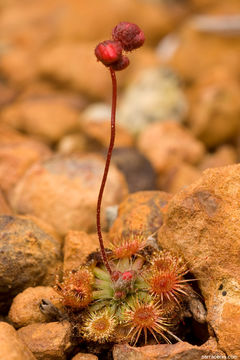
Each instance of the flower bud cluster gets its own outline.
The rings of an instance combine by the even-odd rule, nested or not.
[[[142,46],[145,40],[144,32],[135,24],[127,22],[121,22],[112,30],[112,40],[106,40],[98,44],[95,50],[95,54],[98,60],[102,62],[106,67],[111,67],[115,71],[119,71],[125,69],[129,64],[129,60],[127,56],[123,55],[123,51],[131,51],[138,48]]]

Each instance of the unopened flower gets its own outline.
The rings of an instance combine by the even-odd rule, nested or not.
[[[95,49],[95,54],[98,60],[102,62],[104,65],[108,66],[114,63],[115,63],[122,58],[122,46],[120,42],[111,40],[107,40],[98,44],[96,48]]]
[[[138,48],[142,46],[145,40],[145,37],[143,31],[135,24],[127,22],[120,22],[113,30],[112,35],[114,40],[121,42],[122,46],[125,51],[131,51]]]
[[[111,68],[115,71],[119,71],[124,70],[127,66],[128,68],[128,66],[130,62],[128,57],[124,55],[122,55],[119,59],[119,60],[111,64]]]

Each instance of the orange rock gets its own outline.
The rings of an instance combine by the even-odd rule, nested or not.
[[[0,191],[0,215],[11,215],[12,213],[12,211],[9,206],[1,190]]]
[[[58,234],[54,228],[53,226],[48,223],[47,223],[38,217],[37,217],[33,215],[24,215],[26,216],[22,216],[22,218],[28,219],[31,221],[32,221],[40,228],[45,232],[49,234],[58,242],[62,245],[62,239]]]
[[[11,87],[7,86],[4,84],[0,82],[0,109],[4,106],[5,106],[10,103],[14,100],[17,94],[16,90]]]
[[[223,145],[218,148],[217,148],[216,152],[208,154],[206,154],[199,165],[200,170],[204,170],[208,168],[219,167],[230,165],[237,163],[237,153],[233,146],[229,145]]]
[[[73,357],[72,360],[98,360],[98,357],[92,354],[83,353],[79,353]]]
[[[226,4],[226,1],[222,0],[191,0],[193,3],[200,7],[203,5],[205,5],[207,14],[213,15],[235,15],[239,13],[240,9],[239,1],[237,0],[229,0]]]
[[[107,147],[109,146],[110,130],[111,130],[110,119],[105,119],[101,121],[88,120],[83,118],[80,125],[83,133],[84,132],[91,140],[91,138],[96,141],[100,143],[102,146]],[[128,147],[133,146],[133,137],[128,133],[126,129],[117,124],[116,127],[116,139],[115,146],[118,147]]]
[[[11,189],[24,174],[31,165],[41,159],[47,158],[51,153],[50,149],[45,145],[35,140],[26,137],[16,132],[5,127],[0,127],[0,156],[1,160],[0,165],[0,179],[1,187],[7,195]]]
[[[174,68],[182,77],[188,80],[193,81],[197,78],[204,76],[207,72],[211,72],[215,67],[220,65],[223,67],[231,70],[237,77],[240,71],[238,59],[233,55],[240,52],[240,44],[238,36],[229,36],[213,33],[204,33],[194,28],[194,24],[190,21],[184,25],[179,34],[179,44],[177,49],[172,57],[167,63]]]
[[[13,46],[5,52],[1,58],[0,70],[4,75],[7,78],[13,83],[18,86],[22,86],[29,82],[33,81],[37,75],[37,58],[38,54],[33,50],[26,49],[20,46]]]
[[[33,4],[27,0],[23,0],[21,3],[13,2],[6,2],[8,3],[3,9],[3,11],[1,6],[1,18],[0,31],[2,39],[4,39],[6,43],[6,51],[2,54],[0,67],[3,74],[12,82],[22,86],[29,82],[33,81],[37,75],[37,64],[39,57],[39,52],[44,44],[51,39],[56,32],[56,22],[59,17],[56,12],[58,8],[54,5],[59,4],[56,0],[41,1],[37,4]]]
[[[55,13],[57,4],[59,6],[58,1],[54,0],[43,1],[39,3],[34,4],[26,0],[24,0],[20,3],[13,1],[6,1],[1,8],[1,19],[0,30],[3,37],[11,40],[12,44],[17,44],[26,47],[38,47],[44,43],[52,35],[52,31],[56,32],[56,21],[58,18]],[[25,11],[22,11],[23,7]]]
[[[16,330],[10,325],[9,324],[4,322],[0,322],[0,358],[2,359],[13,360],[36,360],[35,356],[32,353],[29,349],[21,340],[17,334]]]
[[[25,326],[36,323],[43,323],[48,320],[44,314],[40,310],[39,306],[42,299],[47,299],[51,301],[54,305],[61,308],[61,304],[59,300],[59,295],[54,291],[52,287],[43,286],[39,286],[34,288],[30,287],[25,290],[17,295],[14,299],[9,312],[8,317],[15,327],[19,328]]]
[[[224,167],[205,170],[199,180],[175,195],[168,203],[168,210],[165,216],[165,221],[158,233],[159,242],[164,247],[182,254],[188,263],[191,271],[198,280],[199,287],[206,302],[208,313],[208,320],[216,333],[221,349],[229,355],[239,355],[240,329],[237,324],[232,335],[233,325],[231,318],[230,304],[233,308],[237,319],[240,313],[239,296],[240,287],[239,262],[240,240],[239,242],[240,216],[239,202],[240,196],[240,164]]]
[[[0,271],[1,289],[0,305],[2,309],[6,310],[12,298],[21,291],[30,286],[50,284],[54,281],[56,270],[60,264],[61,250],[60,242],[37,226],[33,221],[27,218],[19,216],[14,216],[2,215],[0,218],[0,227],[1,231],[0,236]]]
[[[42,324],[38,323],[30,325],[23,327],[17,331],[19,337],[23,341],[36,357],[37,359],[62,360],[66,360],[66,351],[72,346],[70,338],[71,334],[71,327],[69,322],[65,321],[63,322],[54,322],[46,324]]]
[[[189,130],[176,122],[169,121],[162,123],[156,123],[148,126],[148,127],[140,136],[138,142],[138,146],[140,150],[151,162],[158,173],[163,173],[171,167],[178,165],[180,162],[184,161],[190,164],[197,164],[203,156],[205,151],[204,145],[193,137]]]
[[[142,347],[131,347],[128,345],[115,345],[113,351],[113,356],[114,360],[122,360],[126,359],[137,360],[166,360],[183,359],[200,360],[198,359],[205,356],[208,358],[220,356],[224,356],[223,352],[217,349],[215,340],[211,339],[208,342],[201,346],[194,346],[186,342],[179,342],[175,344],[170,344],[150,345]]]
[[[157,191],[143,191],[141,192],[137,192],[130,195],[120,204],[117,217],[111,228],[109,233],[110,239],[113,239],[121,236],[125,236],[131,234],[145,234],[150,235],[156,232],[161,226],[163,222],[163,210],[166,205],[171,197],[169,194],[163,192]]]
[[[102,150],[102,146],[98,143],[92,139],[88,138],[84,133],[72,133],[74,134],[65,135],[59,142],[57,148],[58,152],[62,154],[67,155],[74,153],[85,153],[96,152],[96,153]]]
[[[209,11],[209,6],[212,6],[210,5],[217,3],[215,2],[219,2],[219,0],[191,0],[190,3],[195,7],[198,9],[201,8],[207,8]]]
[[[230,280],[226,282],[224,280],[222,283],[222,290],[220,285],[215,291],[209,302],[208,306],[209,310],[207,319],[214,330],[218,336],[218,340],[219,348],[223,349],[229,356],[240,356],[239,344],[240,324],[240,316],[239,293],[239,283]]]
[[[92,252],[96,251],[99,247],[99,243],[98,239],[97,234],[88,234],[83,231],[69,231],[65,237],[64,248],[64,271],[69,271],[78,269],[84,262],[87,256]],[[103,233],[104,242],[106,242],[106,235],[107,234]]]
[[[60,235],[64,235],[70,230],[76,230],[95,231],[96,225],[96,203],[105,162],[102,158],[96,155],[88,155],[84,156],[76,155],[70,156],[61,156],[53,157],[44,162],[37,164],[31,168],[23,179],[17,185],[11,195],[11,203],[14,209],[19,213],[30,214],[37,216],[53,226]],[[119,203],[127,194],[127,186],[122,174],[113,166],[111,166],[105,192],[104,194],[102,212],[104,222],[104,210],[107,206]]]
[[[77,128],[78,118],[78,110],[69,104],[56,97],[49,96],[44,98],[39,97],[24,99],[4,109],[1,116],[3,122],[16,128],[33,135],[43,140],[50,142],[54,142],[58,140],[67,133]]]
[[[158,187],[160,190],[172,193],[176,193],[177,192],[183,188],[189,185],[195,181],[200,177],[201,173],[197,168],[189,164],[182,162],[178,164],[169,167],[169,170],[164,173],[165,174],[160,174],[158,177]]]
[[[218,68],[214,71],[208,72],[203,76],[201,78],[193,89],[191,96],[191,102],[189,118],[189,126],[194,135],[204,142],[207,146],[212,147],[220,144],[235,137],[238,130],[240,130],[239,120],[240,108],[239,100],[240,94],[240,86],[234,74],[222,68]]]

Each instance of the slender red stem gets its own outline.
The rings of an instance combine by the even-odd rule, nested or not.
[[[112,97],[111,120],[111,135],[110,140],[104,172],[99,192],[97,204],[97,231],[100,247],[103,262],[109,273],[112,277],[112,270],[109,263],[104,246],[103,241],[101,227],[101,206],[103,194],[106,182],[110,164],[115,138],[115,120],[116,114],[117,92],[117,84],[115,72],[110,66],[110,71],[112,82]]]

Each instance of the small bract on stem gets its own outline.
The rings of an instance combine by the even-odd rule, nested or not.
[[[107,257],[103,241],[101,227],[101,207],[103,194],[108,174],[115,138],[115,123],[117,99],[117,83],[115,71],[119,71],[125,69],[129,64],[129,60],[127,56],[122,54],[123,50],[127,51],[131,51],[138,48],[143,45],[145,38],[143,31],[135,24],[124,22],[120,22],[113,30],[112,34],[113,40],[107,40],[99,43],[95,49],[95,54],[98,60],[102,62],[107,67],[109,67],[112,83],[112,97],[111,120],[111,134],[104,172],[98,196],[96,217],[97,227],[97,231],[103,263],[108,271],[113,281],[115,281],[115,277]]]

